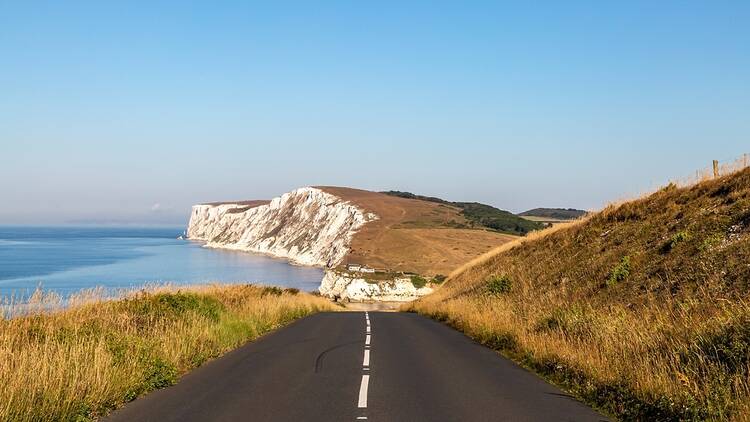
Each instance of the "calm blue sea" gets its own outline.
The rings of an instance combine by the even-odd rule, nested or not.
[[[78,227],[28,227],[0,226],[0,297],[14,295],[26,295],[40,285],[46,290],[52,290],[65,296],[78,290],[100,286],[113,289],[136,288],[148,283],[161,283],[190,284],[210,282],[250,282],[298,288],[307,291],[316,290],[323,276],[322,269],[290,265],[282,260],[246,253],[202,248],[200,243],[176,239],[182,232],[182,228],[108,228]]]

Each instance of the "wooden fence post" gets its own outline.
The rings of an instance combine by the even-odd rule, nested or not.
[[[714,178],[715,178],[719,177],[719,173],[718,160],[713,160],[713,174]]]

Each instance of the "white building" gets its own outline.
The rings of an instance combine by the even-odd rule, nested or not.
[[[348,264],[347,266],[347,270],[350,271],[359,272],[362,267],[358,264]]]

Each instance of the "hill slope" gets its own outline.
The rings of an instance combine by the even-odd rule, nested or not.
[[[440,198],[417,195],[409,192],[395,191],[382,192],[391,196],[410,199],[414,199],[428,202],[432,202],[457,209],[465,221],[462,225],[472,228],[483,228],[515,235],[524,235],[534,230],[539,230],[545,227],[542,224],[521,218],[507,211],[496,208],[485,204],[474,202],[454,202],[446,201]]]
[[[353,237],[350,251],[342,263],[359,263],[399,271],[408,271],[431,275],[449,273],[465,262],[509,241],[514,240],[516,236],[479,228],[471,228],[472,224],[462,213],[460,208],[444,203],[408,198],[351,188],[323,186],[317,188],[351,203],[368,213],[376,214],[379,218],[364,225]]]
[[[645,198],[615,206],[571,224],[559,226],[499,248],[455,272],[441,289],[412,305],[416,311],[444,320],[539,372],[585,400],[624,420],[661,420],[750,419],[750,168],[735,174],[684,188],[669,186]]]

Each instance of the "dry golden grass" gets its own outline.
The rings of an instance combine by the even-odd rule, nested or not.
[[[295,319],[320,310],[332,310],[332,305],[324,299],[295,291],[246,285],[218,286],[179,288],[158,288],[140,292],[121,300],[104,300],[95,292],[79,296],[68,309],[60,309],[61,301],[53,295],[37,295],[30,306],[21,307],[23,313],[43,311],[0,321],[0,421],[40,421],[85,420],[96,418],[119,405],[151,390],[170,385],[182,374],[204,362]]]
[[[505,245],[456,270],[437,292],[410,305],[410,309],[443,320],[561,385],[579,397],[621,420],[750,420],[750,234],[750,168],[731,175],[682,188],[671,185],[647,197],[609,207],[582,220],[552,228]]]
[[[402,198],[375,192],[349,188],[335,187],[318,187],[323,190],[353,203],[363,209],[379,216],[378,220],[368,223],[355,235],[351,245],[351,251],[344,262],[363,263],[396,271],[410,271],[428,275],[447,274],[463,263],[496,247],[517,238],[511,235],[484,230],[461,229],[451,228],[457,224],[470,224],[461,214],[461,210],[455,207],[419,200]]]

